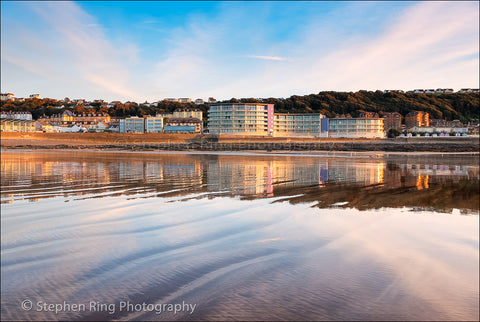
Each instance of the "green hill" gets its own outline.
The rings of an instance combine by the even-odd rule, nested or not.
[[[284,113],[321,113],[331,118],[338,114],[345,114],[350,113],[354,118],[363,112],[377,112],[381,116],[386,112],[398,112],[404,116],[411,111],[424,111],[430,113],[430,118],[451,120],[458,119],[464,122],[478,120],[480,112],[480,94],[476,93],[428,94],[399,93],[395,92],[384,93],[381,91],[360,91],[356,92],[323,92],[302,96],[292,96],[286,99],[281,99],[269,98],[261,101],[275,104],[275,112]],[[239,101],[258,101],[253,99],[242,99]]]
[[[381,117],[386,112],[398,112],[404,116],[409,112],[415,110],[429,112],[430,118],[451,120],[458,119],[463,122],[478,121],[480,112],[480,93],[424,94],[420,94],[376,91],[340,92],[329,92],[300,96],[295,95],[285,99],[270,98],[262,99],[245,98],[239,99],[234,98],[225,102],[259,102],[275,104],[275,112],[282,113],[321,113],[331,118],[338,114],[345,114],[350,113],[354,118],[363,112],[377,112]],[[76,106],[72,103],[67,103],[50,99],[28,99],[23,102],[5,101],[0,102],[1,111],[30,111],[35,119],[43,115],[49,115],[61,113],[65,110],[71,110],[76,113],[88,113],[105,112],[114,117],[153,115],[158,112],[171,112],[178,108],[200,108],[204,113],[204,118],[206,122],[208,104],[196,105],[194,103],[160,102],[155,106],[143,106],[134,102],[121,103],[112,108],[101,107],[100,103],[92,103],[93,108],[87,108],[83,105]]]

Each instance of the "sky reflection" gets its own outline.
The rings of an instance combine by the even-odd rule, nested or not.
[[[242,200],[238,197],[224,197],[192,199],[180,203],[156,198],[125,200],[125,196],[75,201],[76,207],[65,208],[60,212],[47,211],[53,205],[62,206],[62,197],[41,200],[46,207],[40,207],[35,214],[24,215],[31,203],[22,202],[2,206],[2,319],[109,319],[114,318],[140,320],[171,319],[187,319],[186,315],[157,315],[153,313],[95,314],[90,312],[50,314],[43,312],[24,312],[19,307],[18,299],[27,298],[38,301],[83,303],[92,299],[107,303],[117,303],[121,300],[154,303],[182,302],[199,303],[194,319],[218,320],[245,319],[328,320],[376,319],[403,320],[470,320],[478,316],[479,284],[478,215],[441,214],[428,211],[412,212],[407,208],[360,211],[352,208],[334,208],[320,209],[309,204],[271,203],[271,199]]]
[[[2,203],[9,203],[21,200],[37,201],[41,199],[62,196],[68,201],[124,195],[136,198],[160,197],[164,198],[179,197],[190,198],[224,196],[240,196],[247,199],[282,196],[293,202],[317,202],[318,207],[330,207],[341,202],[347,202],[344,206],[365,209],[388,207],[419,207],[447,211],[462,209],[479,210],[479,177],[478,156],[432,155],[416,156],[386,155],[355,157],[327,157],[197,154],[120,154],[65,152],[45,153],[26,153],[8,152],[2,154],[1,171]]]

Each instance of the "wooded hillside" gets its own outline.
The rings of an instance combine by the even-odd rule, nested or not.
[[[338,114],[345,114],[350,113],[354,118],[363,112],[377,112],[382,116],[384,112],[398,112],[404,116],[409,112],[414,110],[425,111],[430,114],[430,118],[451,120],[458,119],[465,123],[469,121],[478,121],[480,112],[480,93],[422,94],[374,91],[359,91],[357,92],[323,92],[302,96],[295,95],[285,99],[270,98],[262,99],[247,98],[227,100],[223,102],[259,102],[275,104],[275,112],[282,113],[321,113],[331,118]],[[4,101],[0,102],[1,111],[28,111],[32,113],[34,120],[43,115],[49,115],[61,113],[65,110],[71,110],[75,113],[107,113],[114,117],[154,115],[158,112],[171,112],[178,108],[200,108],[204,113],[204,118],[206,122],[208,104],[196,105],[192,103],[183,103],[162,101],[153,106],[133,102],[119,103],[112,108],[102,107],[102,103],[90,103],[91,108],[87,108],[84,104],[79,105],[50,99],[28,99],[23,102],[17,101]]]

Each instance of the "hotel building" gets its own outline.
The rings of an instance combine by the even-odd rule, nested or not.
[[[326,119],[324,115],[318,113],[296,114],[274,113],[274,135],[279,137],[284,136],[312,136],[319,137],[328,135],[328,119]]]
[[[351,118],[349,115],[335,118],[329,120],[329,137],[336,138],[384,138],[384,126],[383,119],[378,117],[378,114],[374,113],[373,115],[365,114],[358,118]]]
[[[274,129],[274,104],[248,103],[220,103],[210,105],[208,115],[208,128],[210,134],[223,134],[246,135],[273,135]]]

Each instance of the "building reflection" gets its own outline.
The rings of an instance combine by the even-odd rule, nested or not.
[[[26,200],[35,201],[45,198],[79,196],[97,198],[120,195],[142,195],[146,197],[164,196],[162,197],[181,196],[197,193],[222,194],[257,198],[290,195],[305,193],[305,189],[323,189],[322,193],[341,185],[345,191],[350,191],[345,187],[361,187],[380,186],[384,189],[412,188],[417,191],[424,191],[453,181],[466,180],[470,182],[479,182],[479,167],[474,162],[450,164],[430,163],[406,160],[367,159],[278,156],[214,155],[179,154],[147,156],[143,155],[102,156],[90,157],[84,153],[81,157],[69,154],[29,153],[9,153],[2,154],[1,167],[2,203],[10,203],[16,200]]]

